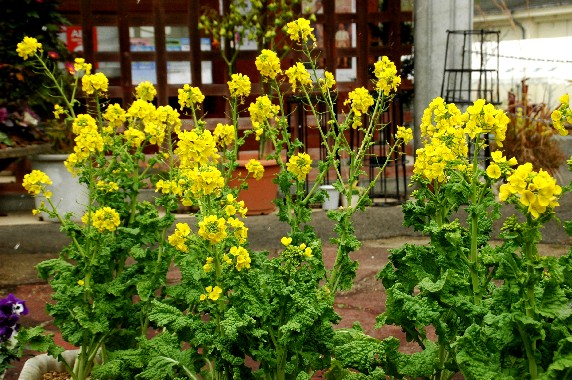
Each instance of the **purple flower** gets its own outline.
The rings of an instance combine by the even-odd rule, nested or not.
[[[8,296],[0,300],[0,342],[8,340],[13,334],[16,329],[17,331],[17,323],[21,315],[27,315],[29,311],[24,301],[17,298],[12,294],[9,294]]]

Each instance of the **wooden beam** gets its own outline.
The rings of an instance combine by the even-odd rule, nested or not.
[[[157,83],[157,105],[168,105],[168,94],[167,87],[168,83],[167,78],[166,42],[165,25],[165,17],[164,0],[153,0],[154,31],[155,43],[155,63]]]

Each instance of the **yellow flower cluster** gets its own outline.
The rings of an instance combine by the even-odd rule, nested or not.
[[[324,74],[324,78],[320,78],[319,81],[321,88],[322,91],[325,92],[329,91],[336,83],[334,76],[331,72],[325,70]]]
[[[425,147],[416,151],[417,157],[414,166],[414,174],[419,174],[432,181],[444,182],[447,178],[446,169],[452,169],[465,170],[468,166],[467,160],[468,150],[468,138],[474,139],[481,134],[494,133],[497,145],[502,146],[502,142],[505,138],[507,125],[509,119],[502,111],[497,109],[491,104],[487,104],[481,98],[468,107],[467,112],[463,114],[454,104],[446,104],[442,97],[437,97],[430,104],[423,114],[421,125],[421,134]],[[489,177],[495,179],[500,177],[499,171],[500,167],[497,162],[488,168]]]
[[[354,113],[353,118],[352,128],[356,129],[362,125],[361,117],[363,113],[367,114],[368,110],[374,103],[374,99],[366,88],[361,87],[351,91],[348,95],[348,99],[344,103],[344,105],[351,104],[351,109]]]
[[[311,166],[312,160],[308,153],[298,153],[295,155],[291,156],[287,164],[287,171],[295,175],[298,181],[303,181],[307,175],[311,170]]]
[[[236,264],[235,265],[237,271],[241,271],[242,269],[246,269],[250,268],[251,259],[249,255],[249,252],[243,247],[232,246],[230,250],[230,255],[234,256]]]
[[[562,194],[562,188],[557,184],[555,179],[547,172],[541,169],[539,172],[534,171],[531,163],[526,163],[522,165],[519,165],[507,179],[508,183],[501,185],[500,189],[499,198],[502,201],[507,201],[511,196],[515,195],[520,203],[526,207],[529,214],[535,219],[548,210],[550,210],[559,205],[558,200],[558,196]]]
[[[139,119],[145,122],[151,122],[156,119],[155,115],[156,107],[151,103],[142,99],[136,99],[130,106],[127,111],[127,115],[131,118],[135,120],[135,119]]]
[[[122,126],[127,119],[127,113],[119,104],[115,103],[109,105],[104,112],[102,116],[108,123],[109,128],[114,129],[114,130]]]
[[[65,162],[66,166],[70,172],[75,174],[79,165],[87,160],[92,154],[103,151],[104,146],[104,142],[103,138],[99,132],[95,119],[87,114],[79,114],[75,119],[72,125],[72,132],[77,135],[75,138],[74,152],[70,154]]]
[[[74,69],[76,73],[84,70],[84,74],[88,75],[91,73],[92,65],[91,63],[86,63],[84,58],[76,58],[74,61]]]
[[[206,294],[201,294],[200,296],[200,300],[203,301],[207,299],[207,298],[213,301],[217,301],[222,293],[222,289],[218,286],[213,286],[215,287],[209,286],[205,288]]]
[[[383,56],[381,60],[377,61],[374,65],[374,74],[377,79],[376,85],[376,89],[383,92],[386,96],[392,91],[397,90],[397,89],[401,83],[401,77],[398,75],[397,70],[395,65],[387,56]]]
[[[147,81],[143,81],[145,82],[142,82],[137,86],[135,90],[137,98],[148,102],[154,101],[153,100],[157,94],[157,92],[154,86],[151,82]]]
[[[181,109],[186,107],[190,107],[195,104],[201,104],[204,100],[204,96],[201,91],[198,87],[193,87],[188,84],[185,84],[182,89],[178,89],[178,102]]]
[[[561,104],[559,108],[553,111],[551,115],[551,119],[553,123],[554,128],[558,131],[560,135],[568,135],[568,131],[565,127],[564,123],[572,124],[572,111],[569,105],[569,95],[564,93],[559,100]]]
[[[42,194],[47,198],[50,198],[52,194],[50,191],[46,191],[46,185],[52,185],[53,183],[51,179],[43,172],[39,170],[33,170],[24,176],[22,184],[26,191],[31,195],[36,196]]]
[[[310,258],[313,256],[312,249],[308,247],[303,243],[297,246],[292,244],[292,237],[281,237],[281,243],[285,246],[285,250],[282,254],[283,257],[288,258],[294,259],[298,261],[304,258]]]
[[[291,40],[296,41],[302,44],[306,43],[308,39],[312,39],[315,43],[316,39],[313,33],[314,28],[310,27],[310,21],[304,18],[300,18],[287,24],[287,32],[290,36]]]
[[[183,131],[177,135],[179,139],[175,153],[179,156],[181,168],[192,168],[199,166],[206,165],[209,161],[218,162],[220,156],[216,148],[216,142],[212,134],[209,130],[200,130],[195,128],[195,129],[188,131]]]
[[[213,132],[214,137],[217,145],[223,148],[229,147],[234,143],[235,139],[235,129],[233,125],[227,124],[218,123],[215,128]]]
[[[417,149],[417,159],[415,160],[413,173],[421,175],[431,181],[435,180],[439,182],[445,182],[447,178],[445,170],[450,167],[452,163],[459,163],[460,159],[445,143],[438,139],[433,139],[431,143],[427,144],[422,148]]]
[[[199,226],[198,235],[212,244],[216,244],[220,242],[227,237],[226,222],[224,218],[219,218],[215,215],[209,215],[199,222]]]
[[[230,217],[227,221],[228,226],[234,230],[233,236],[238,240],[239,244],[243,244],[246,243],[248,235],[248,229],[241,220],[233,217]],[[244,205],[244,201],[240,201],[236,203],[235,209],[237,213],[239,213],[244,218],[248,209]]]
[[[458,130],[462,129],[463,121],[463,117],[461,112],[454,103],[446,104],[443,98],[437,96],[424,111],[422,118],[420,127],[422,137],[426,140],[433,138],[439,138],[443,135],[460,135],[452,130],[456,129]],[[464,136],[460,137],[464,139]]]
[[[413,132],[411,128],[407,128],[403,126],[397,126],[397,131],[395,137],[396,141],[397,140],[401,139],[402,140],[404,144],[408,144],[412,139],[413,141]]]
[[[145,141],[145,137],[146,137],[144,132],[136,128],[138,127],[129,127],[128,129],[124,131],[124,137],[127,142],[131,147],[136,148],[140,146]]]
[[[107,93],[108,89],[109,82],[107,77],[103,73],[99,72],[94,74],[87,74],[82,77],[82,88],[83,92],[89,95],[95,94],[100,95]]]
[[[182,124],[179,112],[171,107],[172,106],[166,105],[168,106],[161,106],[157,107],[156,116],[156,121],[163,125],[163,131],[170,130],[179,133],[181,129]],[[160,144],[160,142],[157,143]]]
[[[313,82],[312,81],[309,73],[306,69],[303,63],[297,62],[295,65],[286,70],[285,74],[287,75],[290,83],[292,87],[292,91],[296,92],[297,87],[297,83],[299,83],[301,87],[307,86],[311,86]]]
[[[118,191],[119,187],[118,183],[114,182],[106,182],[102,180],[99,180],[96,185],[98,189],[98,190],[109,193],[110,192]]]
[[[221,172],[217,167],[210,165],[204,165],[202,166],[194,167],[193,169],[185,172],[191,181],[191,192],[196,196],[202,195],[219,194],[225,183]]]
[[[250,159],[248,163],[245,166],[247,170],[256,180],[260,180],[263,177],[264,173],[264,166],[258,160],[254,159]]]
[[[96,210],[96,211],[91,214],[89,212],[83,215],[81,220],[84,224],[88,224],[91,218],[91,224],[101,233],[107,230],[107,231],[111,232],[115,231],[120,224],[120,217],[117,211],[109,207],[105,206]]]
[[[16,50],[19,56],[26,60],[31,56],[33,56],[38,50],[42,51],[42,44],[38,42],[36,38],[25,36],[23,41],[17,44],[17,48]]]
[[[504,157],[502,151],[497,150],[491,153],[491,157],[493,160],[486,169],[486,173],[489,178],[493,179],[497,179],[501,177],[501,175],[506,174],[512,172],[512,166],[517,166],[517,160],[513,156],[509,161]]]
[[[55,119],[59,119],[64,113],[65,115],[65,109],[58,104],[55,104],[54,107],[53,114]]]
[[[250,95],[251,89],[251,82],[248,76],[241,74],[231,74],[231,81],[227,82],[229,89],[231,97],[246,97]]]
[[[174,247],[178,250],[182,252],[188,252],[188,248],[186,244],[187,237],[190,235],[191,231],[189,225],[185,223],[177,223],[175,229],[174,233],[168,237],[168,241],[170,245]]]
[[[273,79],[282,72],[280,65],[280,61],[277,55],[273,50],[263,49],[260,55],[256,58],[255,63],[257,69],[263,77],[267,77]]]
[[[154,191],[159,192],[159,191],[163,194],[170,194],[179,195],[179,196],[183,194],[183,186],[185,183],[185,179],[173,180],[175,181],[163,180],[162,179],[157,182],[155,186],[156,190]]]
[[[267,123],[269,119],[274,118],[279,112],[281,108],[277,105],[273,105],[270,99],[267,95],[257,97],[255,102],[251,103],[248,109],[253,127],[256,134],[256,140],[259,140],[264,131],[263,125]]]
[[[504,111],[495,108],[492,104],[488,103],[483,99],[479,99],[474,102],[474,104],[468,107],[466,112],[463,117],[465,122],[465,133],[472,139],[483,133],[494,133],[496,142],[499,147],[502,147],[502,143],[506,137],[507,126],[510,120]]]

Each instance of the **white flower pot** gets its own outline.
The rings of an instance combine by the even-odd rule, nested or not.
[[[352,194],[351,196],[350,203],[350,207],[354,208],[356,207],[359,200],[360,195],[358,194]],[[343,207],[346,208],[348,207],[348,201],[346,197],[344,196],[341,197],[341,202]]]
[[[325,200],[323,201],[322,205],[322,209],[325,210],[331,210],[339,208],[340,194],[332,185],[323,185],[319,188],[327,192],[327,196]]]
[[[53,357],[46,354],[41,354],[31,358],[26,361],[18,378],[18,380],[42,380],[44,374],[50,372],[66,372],[66,368],[64,364]],[[63,352],[62,356],[69,366],[73,368],[76,359],[79,352],[79,350],[69,350]]]
[[[86,185],[79,183],[78,178],[73,176],[64,165],[64,161],[67,159],[68,155],[64,154],[45,154],[32,157],[32,169],[41,171],[47,174],[54,184],[47,187],[53,194],[51,198],[59,213],[62,217],[69,212],[73,213],[72,220],[80,220],[87,208],[88,202],[88,190]],[[35,199],[37,209],[43,200],[48,208],[49,206],[45,198],[38,195]],[[47,214],[42,213],[43,220],[58,221],[54,218],[49,218]]]

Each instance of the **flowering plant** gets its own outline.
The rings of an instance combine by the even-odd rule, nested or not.
[[[13,294],[9,294],[8,296],[0,300],[0,374],[3,374],[13,360],[18,359],[21,355],[16,338],[18,333],[20,316],[28,314],[28,310],[25,304],[25,302],[17,298]]]
[[[168,106],[153,107],[154,88],[146,82],[138,86],[136,100],[126,111],[116,104],[102,105],[108,83],[102,74],[84,74],[81,79],[83,90],[96,105],[93,115],[76,113],[68,97],[63,111],[72,119],[76,145],[66,164],[89,188],[89,203],[81,224],[74,223],[69,215],[61,216],[49,196],[49,178],[36,170],[26,176],[23,184],[31,194],[46,196],[48,202],[39,209],[59,218],[72,243],[62,251],[59,258],[41,263],[37,268],[53,287],[55,304],[47,305],[65,340],[81,348],[76,366],[68,368],[74,379],[138,377],[144,379],[250,376],[253,372],[273,379],[304,378],[329,367],[335,343],[333,326],[339,319],[332,306],[335,293],[351,287],[357,265],[348,255],[360,245],[354,234],[352,215],[366,206],[366,194],[361,196],[357,206],[328,211],[328,217],[335,221],[337,256],[333,267],[327,268],[322,259],[322,243],[311,226],[310,205],[325,199],[320,187],[328,170],[336,171],[335,187],[349,200],[353,185],[363,173],[362,163],[376,135],[385,125],[378,122],[400,81],[394,64],[385,57],[375,65],[374,95],[364,87],[349,93],[347,114],[338,121],[335,112],[335,79],[330,71],[319,77],[312,51],[314,38],[308,20],[300,19],[288,24],[288,34],[311,69],[298,62],[283,72],[272,51],[262,51],[255,64],[273,91],[258,97],[247,109],[243,104],[252,89],[248,76],[234,73],[229,81],[230,124],[219,124],[212,132],[197,115],[204,97],[199,89],[186,84],[179,91],[179,106],[193,118],[194,128],[182,131],[179,113]],[[237,198],[242,187],[228,186],[236,176],[237,154],[246,137],[238,137],[238,116],[248,111],[254,126],[245,135],[265,133],[273,144],[281,170],[275,179],[284,197],[276,200],[279,219],[290,226],[290,232],[280,240],[284,248],[277,257],[249,249],[248,229],[243,220],[248,208]],[[324,126],[320,131],[327,153],[309,190],[305,187],[313,162],[302,143],[290,135],[284,100],[286,83]],[[175,222],[173,213],[178,202],[195,208],[193,224]],[[341,155],[348,157],[350,186],[346,186],[337,164]],[[158,194],[153,203],[138,200],[139,190],[150,185]],[[348,134],[353,127],[365,135],[358,149],[350,145]],[[180,270],[181,280],[173,284],[167,283],[166,273],[172,263]],[[258,160],[248,162],[249,177],[260,177],[264,169]],[[400,129],[391,150],[412,137],[411,131]],[[158,153],[143,155],[144,145],[158,145]],[[328,111],[318,112],[314,95],[318,95]],[[164,173],[156,175],[149,170],[158,164]],[[85,71],[84,61],[76,61],[76,71]],[[249,367],[249,357],[258,363],[257,368]],[[155,329],[152,339],[147,338],[149,329]]]
[[[531,163],[519,164],[514,157],[508,158],[502,152],[509,117],[480,98],[463,113],[455,105],[436,98],[424,112],[421,127],[423,147],[417,150],[413,180],[418,186],[411,200],[403,205],[405,224],[429,236],[429,245],[407,244],[391,252],[388,263],[378,275],[387,291],[386,311],[378,317],[378,325],[391,324],[402,327],[408,340],[418,343],[421,352],[405,355],[395,349],[400,345],[392,337],[380,342],[369,337],[357,336],[356,342],[347,346],[342,366],[369,374],[379,372],[400,378],[449,379],[459,372],[467,379],[502,378],[558,379],[568,377],[572,366],[570,360],[571,309],[570,276],[572,269],[572,251],[561,257],[540,255],[537,245],[542,240],[541,229],[554,215],[564,190],[571,191],[571,185],[564,189],[544,170],[534,170]],[[502,217],[501,204],[511,204],[521,217],[508,214],[501,229],[501,244],[493,244],[493,222]],[[478,155],[486,148],[485,137],[492,137],[499,149],[493,152],[491,163],[484,169]],[[380,359],[370,359],[355,364],[355,355],[364,355],[364,350],[372,358],[378,353]],[[491,188],[498,180],[502,182],[497,200]],[[437,335],[436,341],[428,338],[431,330]],[[572,233],[569,221],[566,225],[568,233]],[[459,215],[466,217],[465,222],[459,221]]]

